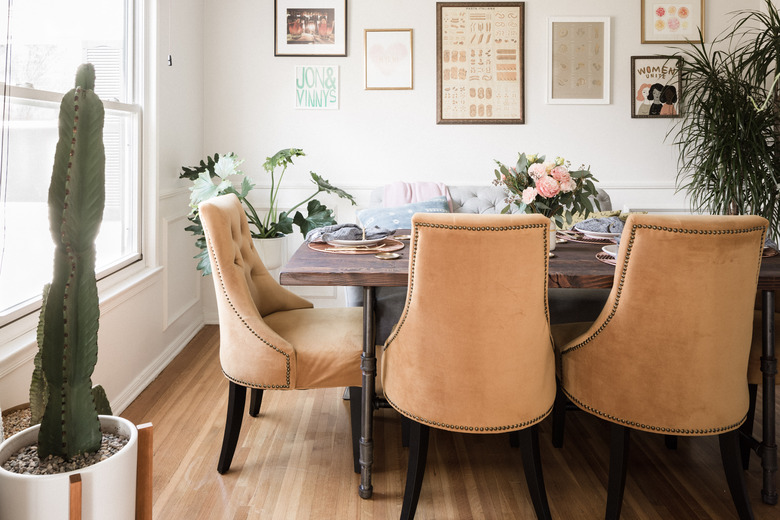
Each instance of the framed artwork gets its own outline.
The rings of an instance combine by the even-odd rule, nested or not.
[[[679,102],[682,92],[681,72],[682,58],[671,56],[632,56],[631,61],[631,95],[632,103],[631,118],[670,118],[679,117],[680,111]]]
[[[347,0],[274,0],[275,56],[326,56],[333,57],[346,56],[347,14]]]
[[[704,30],[704,0],[682,0],[675,2],[664,2],[656,0],[641,0],[641,43],[676,43],[689,41],[693,43],[701,43],[700,30],[703,38]]]
[[[524,124],[524,2],[437,2],[437,124]]]
[[[365,90],[409,90],[413,88],[413,29],[364,29],[364,38]]]
[[[315,66],[296,66],[295,81],[295,109],[330,109],[335,110],[339,108],[339,69],[337,65]]]
[[[549,41],[547,102],[551,104],[608,104],[610,100],[610,17],[552,17],[547,20]]]

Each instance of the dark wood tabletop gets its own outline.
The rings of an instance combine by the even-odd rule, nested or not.
[[[314,286],[407,286],[410,246],[410,240],[404,240],[405,247],[399,251],[400,258],[392,260],[381,260],[370,254],[335,254],[312,250],[305,244],[300,247],[281,271],[280,280],[281,285]],[[579,287],[608,288],[612,286],[615,267],[596,259],[596,254],[601,251],[601,245],[572,242],[557,245],[549,264],[549,287]],[[780,290],[780,255],[763,258],[758,287],[765,290]]]

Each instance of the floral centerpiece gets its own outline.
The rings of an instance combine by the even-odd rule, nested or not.
[[[496,159],[499,168],[495,170],[496,179],[493,184],[504,187],[508,195],[506,200],[509,204],[502,212],[507,213],[513,203],[526,213],[537,213],[549,217],[560,230],[572,223],[573,215],[580,214],[584,217],[601,208],[595,197],[597,192],[594,181],[596,181],[589,169],[582,166],[577,170],[570,169],[570,162],[558,157],[553,161],[547,161],[544,155],[520,153],[515,167],[508,167]]]

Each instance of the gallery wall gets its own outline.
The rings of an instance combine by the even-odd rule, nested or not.
[[[302,147],[309,155],[300,162],[300,172],[285,181],[287,189],[305,185],[307,170],[316,170],[337,185],[357,191],[394,181],[436,180],[452,184],[488,184],[493,178],[493,160],[513,161],[519,151],[546,153],[588,165],[618,207],[674,212],[687,207],[679,194],[675,196],[676,156],[667,136],[673,119],[634,119],[629,116],[632,102],[630,65],[632,56],[672,53],[669,45],[640,43],[640,1],[530,0],[525,1],[525,125],[442,125],[436,123],[436,2],[431,0],[396,0],[348,1],[347,57],[274,57],[274,3],[233,0],[206,0],[205,65],[205,153],[233,151],[246,159],[245,168],[261,186],[268,183],[260,168],[263,158],[284,147]],[[608,104],[575,105],[547,104],[548,18],[552,16],[610,16],[611,99]],[[411,28],[413,32],[414,86],[412,90],[364,90],[363,29]],[[340,73],[339,110],[303,110],[294,108],[295,67],[304,65],[338,65]],[[761,1],[706,0],[705,7],[705,41],[725,29],[735,8],[760,9]]]

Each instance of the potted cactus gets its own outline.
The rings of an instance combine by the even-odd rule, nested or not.
[[[98,406],[103,408],[108,404],[102,389],[92,389],[91,377],[97,360],[97,341],[99,305],[95,271],[95,241],[102,219],[105,197],[105,155],[103,143],[104,107],[94,91],[95,71],[90,63],[79,67],[74,88],[63,97],[59,117],[59,135],[48,199],[51,235],[55,243],[53,279],[44,289],[38,332],[39,351],[31,387],[31,409],[34,415],[40,415],[40,423],[9,438],[0,445],[0,465],[4,465],[19,450],[37,443],[37,451],[41,461],[50,454],[69,462],[98,451],[105,435],[114,434],[129,438],[129,442],[114,455],[91,466],[53,475],[29,475],[0,468],[0,518],[29,519],[68,519],[68,483],[71,473],[80,473],[82,482],[82,509],[84,518],[112,518],[133,519],[135,515],[137,432],[133,424],[122,418],[98,414]]]

